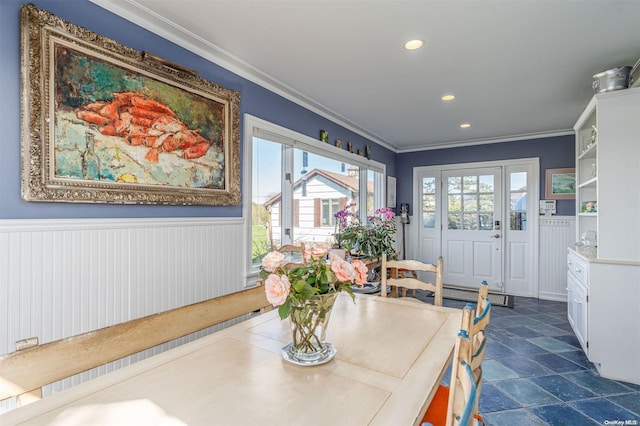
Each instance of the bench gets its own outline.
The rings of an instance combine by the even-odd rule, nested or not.
[[[252,288],[107,327],[39,345],[36,337],[17,342],[18,351],[0,356],[0,401],[16,396],[18,407],[41,398],[41,388],[46,385],[187,335],[255,311],[266,311],[269,307],[263,286],[257,286]]]

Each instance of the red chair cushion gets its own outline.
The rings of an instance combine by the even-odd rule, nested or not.
[[[446,418],[448,405],[449,391],[449,387],[442,385],[440,385],[437,390],[435,395],[422,420],[423,423],[427,422],[435,426],[444,426],[446,422]]]

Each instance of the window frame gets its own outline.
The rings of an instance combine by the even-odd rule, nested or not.
[[[259,269],[253,265],[251,257],[252,235],[251,221],[253,192],[251,186],[253,171],[253,138],[257,137],[284,145],[293,148],[302,150],[359,167],[359,201],[363,206],[367,206],[367,182],[369,170],[379,173],[379,181],[374,181],[374,209],[386,206],[386,186],[381,183],[386,181],[386,164],[357,155],[292,130],[248,114],[243,114],[243,135],[243,207],[242,212],[245,223],[244,248],[243,248],[246,265],[247,277],[255,277]],[[281,212],[282,216],[282,227],[294,227],[293,211],[294,205],[292,187],[292,181],[290,185],[283,185],[282,196],[292,198],[289,209]],[[289,162],[293,165],[293,149],[286,149],[290,156],[286,155],[282,158],[283,164]],[[367,212],[365,208],[361,210],[361,220],[366,221]],[[283,169],[282,181],[287,171]]]

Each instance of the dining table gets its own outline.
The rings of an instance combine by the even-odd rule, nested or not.
[[[424,303],[357,293],[354,300],[343,291],[336,300],[328,326],[327,339],[338,352],[330,362],[313,366],[301,366],[287,362],[281,355],[282,347],[292,340],[289,319],[281,320],[276,309],[252,317],[198,339],[113,371],[4,414],[0,416],[0,425],[110,426],[115,425],[190,425],[243,425],[418,425],[449,365],[461,321],[461,310]]]

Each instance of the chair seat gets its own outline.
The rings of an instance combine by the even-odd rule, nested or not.
[[[421,425],[424,426],[445,426],[448,412],[448,402],[450,387],[442,385],[439,385],[435,395],[422,420]],[[475,414],[473,416],[474,424],[480,424],[485,425],[485,422],[482,416]]]
[[[448,404],[449,392],[450,388],[448,386],[440,385],[437,390],[435,395],[422,420],[423,425],[426,423],[435,426],[444,426],[446,422]]]

